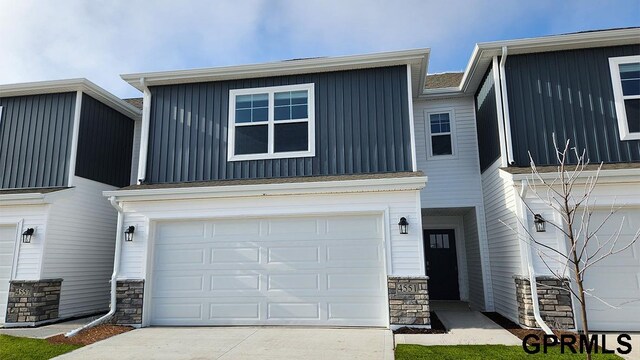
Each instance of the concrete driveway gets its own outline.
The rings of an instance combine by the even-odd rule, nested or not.
[[[390,330],[382,329],[342,329],[282,327],[204,327],[200,328],[188,327],[171,328],[167,327],[153,327],[131,331],[85,347],[61,356],[55,359],[114,359],[118,360],[133,359],[299,359],[324,359],[337,360],[342,359],[393,360],[393,336]]]

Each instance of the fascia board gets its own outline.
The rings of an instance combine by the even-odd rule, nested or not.
[[[288,195],[317,194],[345,193],[412,190],[420,190],[426,185],[427,179],[426,175],[418,177],[356,180],[322,182],[245,185],[175,188],[127,190],[106,191],[102,194],[106,197],[115,197],[120,201],[160,200],[175,199],[242,197]]]
[[[77,78],[75,79],[70,79],[35,82],[0,85],[0,97],[18,96],[35,95],[53,93],[70,92],[81,91],[91,96],[113,108],[128,117],[134,120],[138,120],[141,116],[141,111],[132,105],[124,101],[88,80],[83,78]]]
[[[419,89],[423,88],[427,65],[430,49],[420,49],[351,56],[333,57],[297,60],[258,64],[185,70],[124,74],[120,77],[134,87],[142,91],[144,87],[139,80],[144,77],[145,86],[151,86],[186,83],[214,81],[259,77],[301,74],[315,72],[324,72],[408,64],[412,65],[412,71],[420,71],[420,80],[422,87],[418,84],[413,84]]]

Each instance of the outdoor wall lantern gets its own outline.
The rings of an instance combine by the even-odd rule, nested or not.
[[[539,214],[535,214],[534,216],[534,220],[536,231],[537,232],[546,232],[546,220]]]
[[[30,243],[33,235],[35,231],[34,228],[27,228],[22,234],[22,242],[25,243]]]
[[[406,218],[405,217],[401,217],[399,222],[398,224],[400,232],[400,234],[408,234],[408,228],[409,224]]]
[[[135,226],[129,226],[125,231],[124,233],[125,237],[125,241],[131,242],[132,240],[133,242],[133,238],[135,230]]]

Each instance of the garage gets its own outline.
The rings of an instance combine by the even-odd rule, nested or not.
[[[202,221],[184,221],[156,222],[152,260],[153,274],[150,286],[151,297],[149,321],[153,325],[308,325],[331,326],[388,326],[387,285],[382,219],[381,215],[328,216],[225,219]]]
[[[11,275],[13,260],[14,248],[16,233],[16,226],[0,226],[0,323],[4,323],[5,319],[9,288],[9,282]]]
[[[631,248],[602,260],[587,270],[585,281],[586,288],[591,289],[594,295],[603,299],[608,305],[592,297],[587,297],[587,303],[589,326],[591,330],[612,331],[640,331],[640,325],[640,263],[640,241],[636,241]],[[620,236],[615,249],[623,247],[633,239],[640,225],[640,209],[622,209],[610,218],[597,233],[600,242],[605,242],[621,228]],[[595,229],[608,214],[608,210],[595,211],[590,224],[590,229]],[[590,249],[594,250],[597,244],[594,239],[590,244]]]

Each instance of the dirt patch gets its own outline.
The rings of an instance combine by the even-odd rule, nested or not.
[[[430,312],[431,329],[420,328],[412,327],[404,327],[397,329],[392,332],[395,334],[444,334],[448,332],[443,323],[439,319],[435,313],[436,312]]]
[[[538,339],[542,339],[545,334],[544,330],[534,329],[526,329],[499,314],[495,312],[483,312],[484,315],[523,341],[525,336],[531,334],[535,334]],[[577,335],[577,333],[571,331],[563,330],[552,330],[557,337],[560,338],[560,336],[564,334]],[[537,340],[533,339],[529,339],[528,342],[530,344],[535,344]]]
[[[67,338],[62,334],[47,338],[47,341],[53,344],[63,344],[84,345],[88,345],[108,338],[120,334],[133,330],[133,327],[112,325],[98,325],[98,326],[82,331],[73,337]]]

